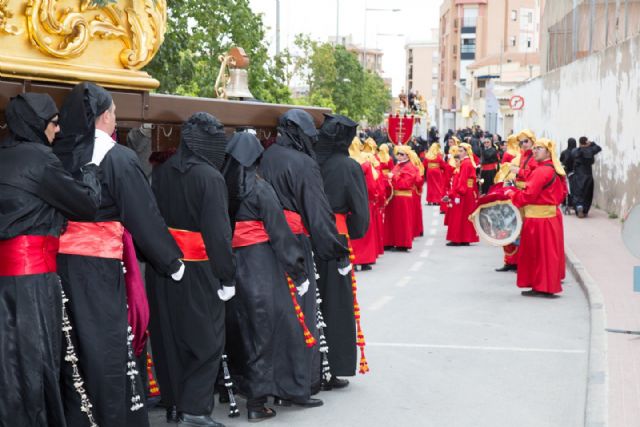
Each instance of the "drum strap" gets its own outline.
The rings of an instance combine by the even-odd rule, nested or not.
[[[540,166],[545,166],[549,167],[554,168],[554,174],[551,180],[542,187],[543,190],[548,188],[549,187],[554,183],[556,178],[558,175],[558,174],[555,170],[554,166],[549,164],[545,164]]]

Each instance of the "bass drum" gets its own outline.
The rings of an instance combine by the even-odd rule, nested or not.
[[[501,200],[492,202],[478,207],[472,216],[469,218],[473,223],[477,233],[482,239],[495,246],[504,246],[515,242],[519,237],[522,227],[522,217],[520,211],[512,204],[510,200]]]

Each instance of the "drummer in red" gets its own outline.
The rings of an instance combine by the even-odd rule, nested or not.
[[[534,145],[533,152],[537,166],[528,176],[524,190],[511,190],[507,192],[516,207],[523,208],[524,218],[521,236],[519,262],[517,276],[517,287],[533,289],[521,292],[525,296],[536,296],[553,297],[562,291],[561,281],[564,276],[564,263],[563,230],[561,213],[557,206],[564,199],[567,190],[565,172],[557,157],[554,142],[547,139],[538,139]]]
[[[471,221],[468,219],[476,207],[477,192],[476,165],[474,161],[471,146],[466,143],[461,143],[460,146],[459,156],[461,161],[459,175],[457,179],[446,197],[446,201],[452,202],[448,219],[448,227],[446,239],[448,240],[447,246],[469,246],[470,243],[478,242],[479,238]]]

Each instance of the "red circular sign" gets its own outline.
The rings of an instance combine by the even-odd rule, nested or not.
[[[525,102],[523,97],[519,95],[515,95],[510,98],[509,103],[510,106],[512,110],[520,110],[524,108]]]

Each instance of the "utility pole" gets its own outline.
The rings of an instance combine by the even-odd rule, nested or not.
[[[280,51],[280,0],[276,0],[276,55],[279,55]]]
[[[336,0],[336,36],[335,43],[336,47],[340,42],[339,41],[339,25],[340,5],[340,0]]]

